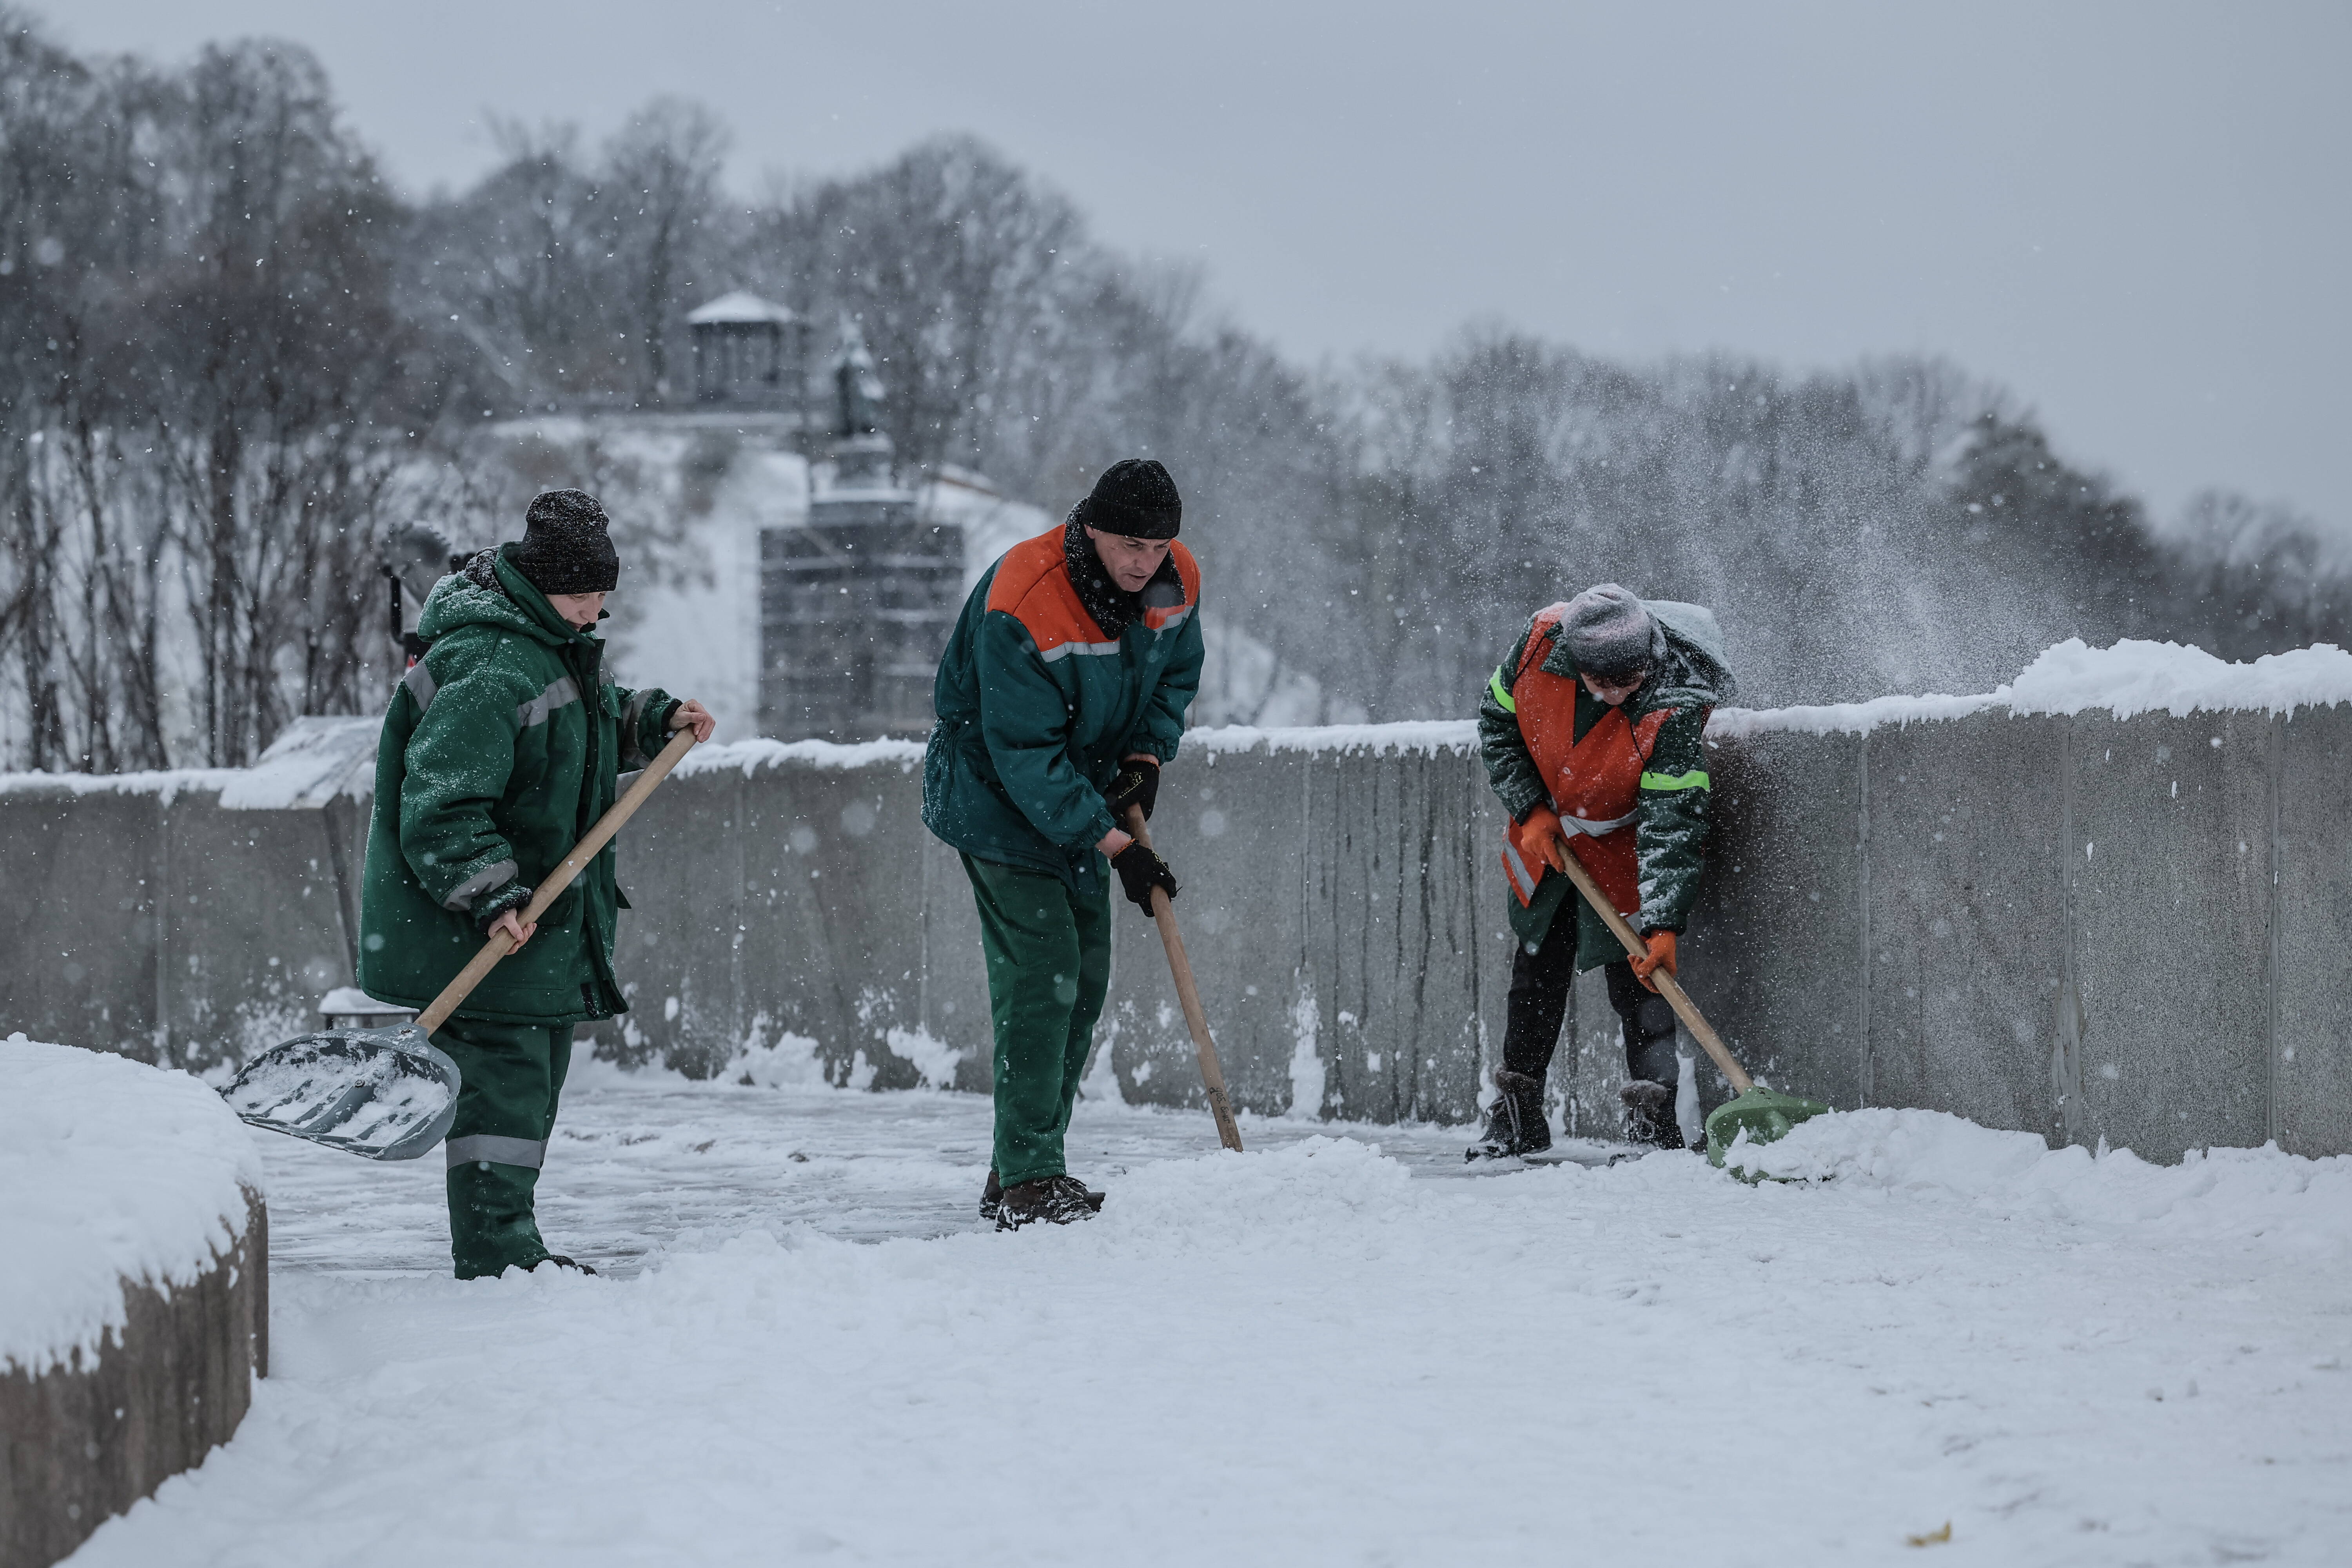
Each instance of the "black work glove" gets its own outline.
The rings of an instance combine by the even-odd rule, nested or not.
[[[1122,763],[1121,770],[1106,793],[1106,802],[1116,822],[1124,828],[1129,808],[1139,805],[1146,819],[1150,819],[1155,805],[1160,770],[1156,761],[1132,758]]]
[[[487,938],[492,925],[501,913],[510,909],[518,910],[518,919],[521,918],[520,911],[534,896],[534,889],[519,882],[511,882],[479,900],[471,915],[478,932]]]
[[[1169,865],[1152,850],[1137,839],[1111,858],[1110,864],[1119,876],[1126,896],[1147,915],[1153,914],[1150,894],[1154,888],[1163,889],[1172,900],[1179,889]]]

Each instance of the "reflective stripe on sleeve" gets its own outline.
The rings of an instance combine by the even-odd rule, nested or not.
[[[536,697],[518,706],[515,718],[520,727],[529,728],[547,721],[553,711],[582,700],[578,687],[571,676],[564,676],[551,683]]]
[[[437,684],[425,663],[421,659],[407,669],[399,683],[409,691],[421,714],[429,709],[437,689]]]
[[[1679,774],[1671,774],[1645,772],[1640,777],[1640,787],[1645,790],[1671,792],[1710,788],[1710,776],[1706,771],[1696,770]]]
[[[1505,688],[1502,682],[1503,669],[1498,666],[1490,679],[1490,692],[1497,702],[1506,711],[1516,713],[1516,701],[1510,691]]]
[[[492,1135],[478,1134],[446,1140],[445,1147],[447,1168],[455,1168],[461,1164],[482,1162],[524,1167],[535,1170],[542,1167],[547,1145],[545,1142]]]
[[[1050,664],[1075,654],[1083,656],[1104,657],[1116,656],[1121,652],[1123,646],[1121,641],[1115,640],[1099,643],[1066,642],[1048,649],[1041,650],[1039,657],[1042,662]]]

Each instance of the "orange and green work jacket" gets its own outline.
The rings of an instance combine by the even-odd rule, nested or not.
[[[1094,847],[1115,826],[1103,795],[1128,754],[1148,753],[1166,763],[1174,759],[1200,678],[1204,647],[1198,617],[1202,574],[1182,543],[1171,542],[1168,564],[1140,594],[1140,612],[1118,638],[1108,637],[1082,605],[1064,555],[1064,525],[1013,547],[983,575],[969,597],[940,664],[934,696],[937,721],[925,755],[924,822],[938,837],[980,860],[1052,871],[1083,894],[1103,891],[1106,862]]]
[[[1573,854],[1620,912],[1641,932],[1683,930],[1699,888],[1707,827],[1710,782],[1702,738],[1707,716],[1729,679],[1718,662],[1668,629],[1668,655],[1622,706],[1605,706],[1584,689],[1558,634],[1563,604],[1538,611],[1489,682],[1479,710],[1482,752],[1492,786],[1516,823],[1547,804],[1559,815]],[[1522,857],[1506,836],[1503,860],[1513,896],[1510,916],[1515,933],[1529,951],[1539,945],[1573,886],[1565,876]],[[1601,917],[1578,899],[1578,966],[1589,969],[1626,956]]]

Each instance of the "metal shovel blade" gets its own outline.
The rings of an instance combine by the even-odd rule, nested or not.
[[[1727,1149],[1745,1131],[1751,1145],[1770,1142],[1786,1136],[1797,1123],[1830,1112],[1830,1106],[1760,1087],[1748,1089],[1709,1114],[1705,1123],[1709,1163],[1720,1169],[1725,1164]]]
[[[233,1110],[246,1122],[375,1160],[394,1161],[415,1159],[443,1141],[454,1119],[462,1078],[457,1064],[412,1023],[371,1029],[332,1029],[297,1037],[254,1057],[221,1093]]]

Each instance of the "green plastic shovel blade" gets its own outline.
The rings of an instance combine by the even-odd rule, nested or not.
[[[1712,1166],[1723,1167],[1727,1148],[1745,1130],[1750,1143],[1767,1143],[1786,1136],[1797,1123],[1830,1112],[1828,1105],[1763,1088],[1751,1089],[1719,1107],[1706,1119],[1707,1156]]]

